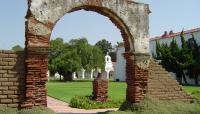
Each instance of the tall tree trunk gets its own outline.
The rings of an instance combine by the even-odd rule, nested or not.
[[[64,81],[72,81],[73,80],[72,76],[72,72],[65,72],[63,78],[64,76]]]
[[[181,73],[184,81],[187,86],[188,83],[184,72],[182,70],[182,73]]]
[[[180,72],[176,72],[176,76],[177,80],[179,83],[180,84],[182,85],[182,74]]]
[[[199,85],[198,78],[198,73],[195,73],[195,78],[194,76],[195,84],[195,85]]]

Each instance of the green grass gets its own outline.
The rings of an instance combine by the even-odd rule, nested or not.
[[[183,86],[183,88],[187,91],[185,92],[191,93],[195,91],[200,91],[200,86]]]
[[[199,98],[200,100],[200,86],[183,86],[183,87],[187,93],[188,93],[194,96],[195,97]]]
[[[148,97],[147,95],[145,99],[145,100],[139,104],[138,105],[134,105],[130,103],[126,102],[122,105],[120,109],[122,111],[112,112],[106,113],[109,114],[200,114],[200,103],[196,101],[195,103],[186,103],[178,101],[162,101]]]
[[[90,81],[76,81],[72,82],[48,82],[47,85],[48,92],[48,96],[54,97],[55,98],[69,103],[71,99],[75,96],[90,96],[92,93],[92,82]],[[121,101],[125,100],[126,87],[126,83],[120,82],[109,82],[109,97],[113,100],[117,101]]]
[[[77,80],[79,81],[67,82],[48,82],[47,85],[48,91],[48,95],[58,99],[69,103],[72,97],[73,98],[75,96],[88,96],[92,94],[92,84],[91,80]],[[109,97],[114,100],[120,100],[120,101],[125,99],[126,89],[126,83],[122,82],[109,82]],[[200,86],[184,86],[185,91],[194,96],[199,98],[200,100]]]

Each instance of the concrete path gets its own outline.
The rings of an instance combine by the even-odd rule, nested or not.
[[[52,109],[53,111],[59,114],[95,114],[101,112],[114,111],[118,110],[117,108],[107,109],[98,109],[88,110],[82,109],[72,108],[68,106],[70,105],[66,103],[53,98],[48,96],[47,99],[48,108]]]

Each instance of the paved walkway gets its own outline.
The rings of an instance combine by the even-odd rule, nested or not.
[[[119,109],[116,108],[108,109],[98,109],[88,110],[82,109],[72,108],[68,106],[70,105],[66,103],[53,98],[48,96],[47,99],[47,103],[49,108],[53,110],[55,112],[59,114],[93,114],[101,112],[111,111],[115,111]]]

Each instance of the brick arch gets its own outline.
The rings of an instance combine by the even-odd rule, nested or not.
[[[149,56],[148,51],[148,16],[149,12],[148,5],[134,2],[129,0],[58,0],[29,0],[28,3],[29,8],[26,17],[26,31],[25,35],[26,39],[25,45],[26,57],[26,89],[25,100],[21,103],[21,107],[24,108],[40,105],[46,106],[47,104],[46,98],[47,94],[45,84],[47,80],[47,76],[48,52],[51,33],[53,28],[58,20],[67,13],[83,9],[96,12],[101,14],[109,18],[121,31],[123,39],[125,43],[126,52],[123,54],[127,62],[126,65],[126,77],[127,87],[126,96],[126,100],[132,103],[137,103],[143,100],[146,89],[147,84],[148,72],[148,60]]]

